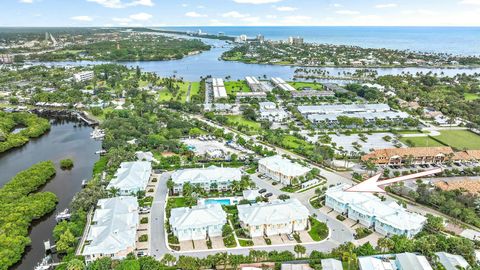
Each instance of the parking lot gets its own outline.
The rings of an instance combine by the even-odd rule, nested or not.
[[[400,165],[384,165],[378,166],[379,170],[387,170],[390,172],[390,176],[394,176],[396,171],[401,174],[405,172],[409,172],[423,170],[427,170],[436,168],[441,167],[445,170],[448,170],[454,172],[459,175],[468,176],[473,176],[472,169],[480,166],[480,162],[452,162],[454,163],[431,164],[422,164]]]

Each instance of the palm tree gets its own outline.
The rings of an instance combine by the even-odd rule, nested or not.
[[[111,187],[108,191],[110,197],[115,197],[119,195],[120,191],[120,189],[115,187]]]

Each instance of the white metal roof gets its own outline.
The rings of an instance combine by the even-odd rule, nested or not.
[[[470,266],[466,260],[461,256],[460,255],[456,255],[444,252],[436,252],[435,254],[438,258],[439,262],[445,267],[445,270],[458,270],[457,266],[459,266],[465,269],[469,268]]]
[[[326,191],[326,195],[336,200],[348,205],[355,211],[373,216],[379,221],[401,230],[408,230],[421,228],[427,219],[423,216],[415,213],[409,212],[395,202],[383,202],[377,197],[370,193],[362,192],[345,192],[346,189],[352,186],[348,184],[343,184],[330,188]]]
[[[330,104],[328,105],[316,105],[302,106],[298,106],[298,109],[301,114],[323,114],[344,113],[370,112],[384,112],[392,110],[387,104]]]
[[[96,224],[91,226],[87,238],[90,243],[84,247],[83,255],[102,254],[113,254],[131,248],[135,248],[136,236],[136,230],[139,224],[138,207],[138,203],[136,198],[132,196],[122,196],[112,198],[99,200],[97,205],[99,209],[95,210],[94,216],[92,220]]]
[[[296,199],[290,199],[285,201],[277,200],[267,203],[258,203],[251,205],[237,205],[239,219],[246,224],[252,225],[275,224],[284,224],[292,221],[305,219],[309,217],[309,210]]]
[[[121,190],[122,191],[127,191],[145,190],[152,170],[151,163],[146,161],[138,161],[134,162],[122,162],[114,177],[107,186],[107,190],[113,187]]]
[[[279,155],[274,155],[276,156],[267,157],[259,160],[259,164],[263,165],[273,171],[280,172],[284,175],[294,177],[302,176],[309,172],[311,169],[308,168],[297,163],[295,163],[290,160]]]
[[[359,266],[361,270],[394,270],[397,268],[393,266],[391,262],[387,260],[385,261],[382,260],[378,258],[371,256],[367,256],[369,257],[361,257],[357,260],[359,260]]]
[[[196,206],[190,208],[186,207],[176,208],[171,209],[171,215],[169,221],[172,227],[180,230],[217,225],[221,225],[226,224],[227,220],[226,219],[227,216],[220,204],[206,204],[208,205]]]
[[[172,174],[172,179],[176,185],[182,185],[186,182],[189,182],[193,184],[197,183],[212,182],[217,181],[221,182],[226,181],[237,181],[241,180],[241,171],[237,168],[228,168],[213,166],[205,168],[200,168],[186,169],[178,170]]]
[[[425,270],[433,270],[432,268],[425,257],[426,256],[417,255],[413,253],[401,253],[396,255],[396,259],[397,263],[401,266],[401,269],[406,269]]]

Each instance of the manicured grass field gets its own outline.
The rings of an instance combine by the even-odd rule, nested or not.
[[[239,81],[227,81],[224,83],[226,91],[228,95],[234,95],[238,92],[251,92],[251,90],[244,79]]]
[[[298,90],[300,90],[306,87],[309,87],[315,90],[323,90],[323,85],[319,83],[307,82],[289,82],[289,84]]]
[[[470,101],[471,101],[475,100],[480,99],[480,94],[470,93],[465,93],[464,96],[465,100]]]
[[[239,115],[227,115],[226,117],[228,118],[229,124],[234,125],[242,125],[250,127],[250,129],[255,130],[259,130],[261,127],[260,123],[259,123],[243,118],[243,116]]]
[[[446,146],[450,146],[458,150],[468,149],[472,150],[476,150],[480,149],[480,136],[474,133],[467,130],[443,130],[439,136],[431,137],[419,137],[407,138],[405,137],[400,139],[402,142],[408,145],[407,141],[413,142],[413,147],[425,147]]]
[[[443,143],[459,150],[468,149],[472,150],[476,150],[480,149],[480,136],[474,133],[467,130],[445,130],[441,131],[441,135],[436,137],[435,138]]]
[[[400,139],[400,141],[411,147],[429,147],[446,146],[439,142],[427,136],[428,137],[413,137],[409,138],[405,137]]]
[[[180,88],[175,98],[168,89],[163,89],[159,91],[159,102],[164,102],[172,100],[178,100],[181,102],[185,102],[187,97],[188,90],[190,82],[178,82],[177,84]],[[199,93],[200,83],[198,82],[192,82],[190,97],[191,97],[198,94]]]

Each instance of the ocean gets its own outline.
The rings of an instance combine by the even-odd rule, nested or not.
[[[196,31],[200,30],[210,34],[216,34],[222,31],[225,35],[236,36],[245,34],[249,37],[254,37],[259,34],[264,35],[266,39],[277,40],[285,40],[290,36],[298,36],[303,37],[305,41],[319,43],[343,45],[352,45],[370,48],[383,48],[429,52],[454,54],[459,55],[480,55],[480,27],[322,27],[318,26],[306,27],[244,27],[234,26],[230,27],[198,26],[190,27],[162,27],[159,29],[186,31]]]

